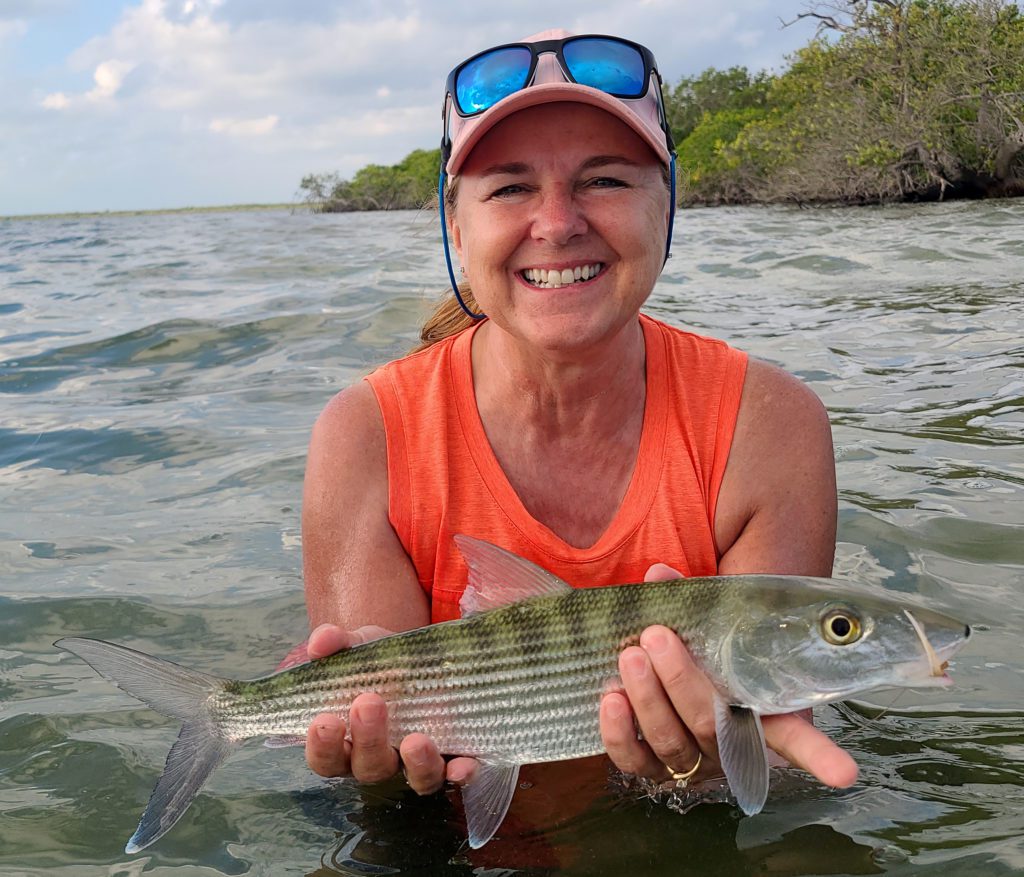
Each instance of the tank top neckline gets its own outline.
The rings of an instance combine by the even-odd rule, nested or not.
[[[617,550],[642,524],[654,501],[664,462],[668,387],[665,340],[656,321],[641,314],[640,319],[645,347],[646,381],[646,399],[638,454],[631,479],[619,508],[606,529],[590,547],[579,548],[569,544],[529,513],[499,464],[487,437],[476,404],[471,360],[472,339],[480,324],[460,334],[451,347],[451,377],[459,420],[467,448],[486,488],[509,521],[541,554],[566,563],[588,563],[599,559]]]

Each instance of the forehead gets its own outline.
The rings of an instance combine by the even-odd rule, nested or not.
[[[660,167],[661,162],[647,143],[626,124],[614,116],[596,107],[578,103],[560,102],[539,105],[519,111],[495,124],[474,147],[462,169],[462,175],[473,175],[492,165],[519,162],[533,166],[540,164],[572,164],[596,154],[621,156],[632,163]]]

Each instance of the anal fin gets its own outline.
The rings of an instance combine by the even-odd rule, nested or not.
[[[489,841],[498,830],[508,810],[517,785],[520,765],[500,765],[481,761],[475,777],[461,789],[467,822],[469,845],[475,849],[481,847]]]

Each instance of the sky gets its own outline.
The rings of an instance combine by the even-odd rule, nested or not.
[[[335,171],[347,178],[367,163],[394,164],[414,149],[438,146],[444,82],[449,70],[471,53],[551,27],[628,37],[651,48],[667,83],[711,67],[747,66],[751,70],[784,68],[786,56],[811,38],[814,27],[808,20],[783,28],[807,7],[804,0],[519,0],[499,4],[477,0],[50,0],[0,0],[0,215],[142,209],[294,201],[303,175]]]

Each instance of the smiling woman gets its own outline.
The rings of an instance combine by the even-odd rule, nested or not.
[[[538,349],[590,348],[621,332],[625,323],[632,320],[652,289],[663,262],[669,205],[657,155],[625,125],[595,107],[571,103],[552,103],[523,110],[497,123],[479,142],[464,164],[460,196],[451,217],[451,239],[479,306],[503,332],[495,342],[518,339],[527,356]]]
[[[818,399],[794,378],[719,341],[665,325],[640,313],[664,264],[671,235],[673,146],[664,117],[660,77],[651,51],[621,38],[548,32],[474,55],[451,71],[445,97],[442,184],[446,234],[465,278],[424,329],[425,347],[340,393],[320,416],[311,440],[303,513],[305,584],[312,632],[307,653],[318,657],[372,637],[457,617],[468,571],[454,537],[470,534],[526,557],[578,588],[674,577],[758,572],[826,575],[831,571],[836,523],[835,477],[828,420]],[[618,679],[594,709],[609,756],[620,769],[660,780],[676,776],[706,778],[721,772],[711,688],[674,630],[655,625],[622,650]],[[477,761],[458,757],[446,763],[433,741],[421,734],[392,738],[386,702],[370,691],[353,703],[348,728],[333,714],[313,721],[307,743],[308,763],[320,774],[379,780],[403,767],[412,789],[427,794],[448,781],[484,783]],[[831,786],[849,785],[857,773],[852,760],[801,716],[769,717],[763,728],[769,745]]]

